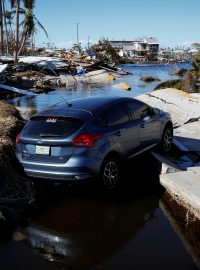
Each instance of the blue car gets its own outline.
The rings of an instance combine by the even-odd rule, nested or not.
[[[107,190],[113,190],[118,186],[120,177],[120,167],[121,161],[129,159],[159,144],[166,153],[170,151],[173,139],[173,128],[171,118],[169,114],[135,99],[126,97],[103,97],[96,96],[92,97],[80,98],[60,102],[38,113],[31,118],[16,139],[16,152],[18,159],[23,167],[26,174],[31,177],[45,179],[71,181],[76,181],[90,178],[99,179],[103,187]]]

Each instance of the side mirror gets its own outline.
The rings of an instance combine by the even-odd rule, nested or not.
[[[153,113],[154,111],[155,115],[160,115],[160,109],[156,108],[153,108]]]
[[[143,121],[146,122],[150,121],[151,117],[149,116],[147,116],[143,118]]]

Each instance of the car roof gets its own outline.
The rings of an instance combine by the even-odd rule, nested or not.
[[[45,116],[57,116],[68,117],[72,117],[84,120],[86,120],[93,116],[95,114],[102,111],[102,109],[104,109],[112,104],[122,101],[130,100],[134,100],[133,98],[114,96],[94,96],[90,97],[87,97],[79,98],[63,101],[51,106],[36,114],[34,117]]]

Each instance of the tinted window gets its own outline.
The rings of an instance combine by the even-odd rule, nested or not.
[[[136,120],[137,119],[143,118],[149,115],[151,115],[151,111],[150,107],[145,104],[135,101],[130,101],[128,102],[127,103],[128,109],[129,109],[131,113],[132,119]]]
[[[107,124],[108,126],[112,126],[121,124],[125,123],[129,121],[129,117],[126,110],[123,105],[119,103],[113,106],[109,109],[106,111],[107,117]]]
[[[82,126],[84,122],[81,120],[70,118],[55,118],[49,117],[51,118],[43,117],[32,118],[31,120],[27,125],[24,130],[23,133],[24,136],[33,138],[36,137],[36,138],[41,137],[47,138],[48,137],[67,137],[69,136],[75,132]]]
[[[107,123],[106,113],[104,113],[98,116],[97,117],[94,121],[94,123],[93,121],[94,125],[96,125],[96,126],[101,128],[106,127]]]

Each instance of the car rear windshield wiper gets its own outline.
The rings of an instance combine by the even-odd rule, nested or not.
[[[61,135],[55,134],[41,134],[38,136],[43,137],[61,137]]]

